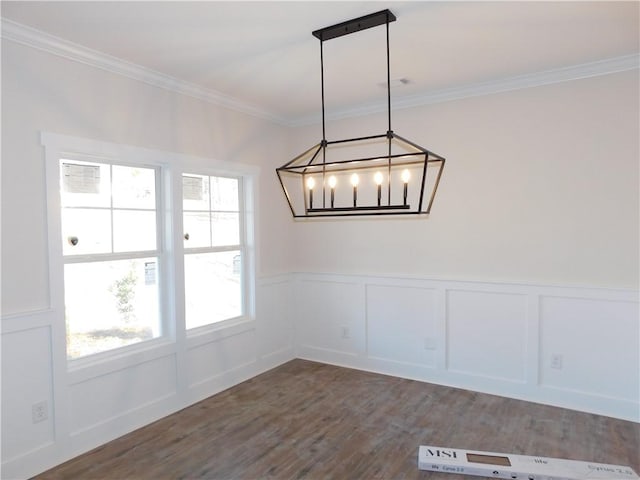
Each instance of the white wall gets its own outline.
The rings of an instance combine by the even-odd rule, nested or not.
[[[293,336],[287,304],[289,285],[279,274],[292,269],[287,262],[287,247],[280,235],[290,221],[286,209],[261,208],[278,202],[281,194],[273,170],[286,155],[286,129],[263,120],[223,108],[3,39],[2,51],[2,478],[25,478],[286,361],[293,357]],[[256,320],[195,337],[156,345],[134,355],[67,370],[62,315],[51,305],[49,285],[44,151],[39,140],[42,131],[169,152],[175,152],[200,158],[205,167],[208,159],[259,165],[258,194]],[[38,423],[32,422],[32,405],[45,400],[49,419]]]
[[[440,278],[525,282],[629,288],[639,287],[639,83],[637,70],[627,72],[402,110],[393,111],[392,127],[397,133],[447,158],[447,162],[429,219],[296,222],[290,231],[297,248],[296,269],[301,272],[416,275]],[[386,132],[386,116],[382,115],[326,123],[328,140]],[[301,152],[322,138],[318,125],[296,130],[293,153]]]

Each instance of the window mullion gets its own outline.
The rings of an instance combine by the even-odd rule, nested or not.
[[[212,211],[212,203],[211,199],[213,194],[212,187],[211,176],[207,176],[208,186],[208,206],[209,228],[209,245],[213,247],[213,219],[211,209]]]
[[[225,252],[242,250],[242,244],[236,245],[217,246],[209,247],[194,247],[186,249],[185,247],[184,251],[185,255],[187,254],[210,253]]]
[[[98,254],[76,255],[63,256],[63,264],[83,263],[100,262],[143,258],[156,257],[161,257],[161,250],[151,250],[149,251],[121,252]]]
[[[114,242],[115,238],[114,227],[114,223],[113,200],[113,165],[110,163],[109,168],[110,175],[109,178],[110,204],[110,221],[111,243],[111,252],[114,253]]]
[[[241,288],[243,293],[242,298],[242,312],[244,316],[249,310],[249,294],[249,278],[248,265],[249,265],[246,248],[247,241],[246,228],[246,221],[245,190],[244,179],[238,179],[238,211],[239,225],[240,253],[242,261],[241,270]]]

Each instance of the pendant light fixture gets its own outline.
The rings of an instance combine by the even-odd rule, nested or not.
[[[412,215],[429,214],[445,163],[444,158],[402,137],[393,131],[391,125],[391,93],[389,43],[389,24],[397,19],[388,9],[311,32],[320,42],[322,113],[322,141],[275,170],[294,218],[310,218],[344,216],[389,215]],[[386,25],[387,94],[388,132],[363,137],[335,140],[326,140],[325,117],[323,42],[380,25]],[[352,157],[354,150],[360,152],[360,156]]]

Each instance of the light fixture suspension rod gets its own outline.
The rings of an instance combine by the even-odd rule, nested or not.
[[[325,104],[324,81],[324,76],[323,53],[323,42],[321,39],[320,44],[320,52],[321,74],[321,91],[322,113],[322,140],[326,142],[325,119]]]
[[[320,52],[321,74],[321,92],[322,114],[322,142],[321,140],[322,156],[323,169],[322,176],[322,203],[324,209],[326,206],[326,188],[325,175],[326,151],[327,143],[326,139],[325,120],[325,104],[324,81],[324,74],[323,51],[323,41],[321,38],[320,43]]]
[[[390,136],[392,131],[391,122],[391,95],[390,88],[391,90],[390,81],[390,55],[389,32],[389,22],[387,17],[386,28],[386,37],[387,59],[387,93],[388,115],[388,131]]]

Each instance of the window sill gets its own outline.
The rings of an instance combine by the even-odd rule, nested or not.
[[[205,326],[200,327],[187,331],[187,340],[186,344],[188,349],[227,338],[254,330],[256,327],[255,319],[247,316],[243,316]]]

